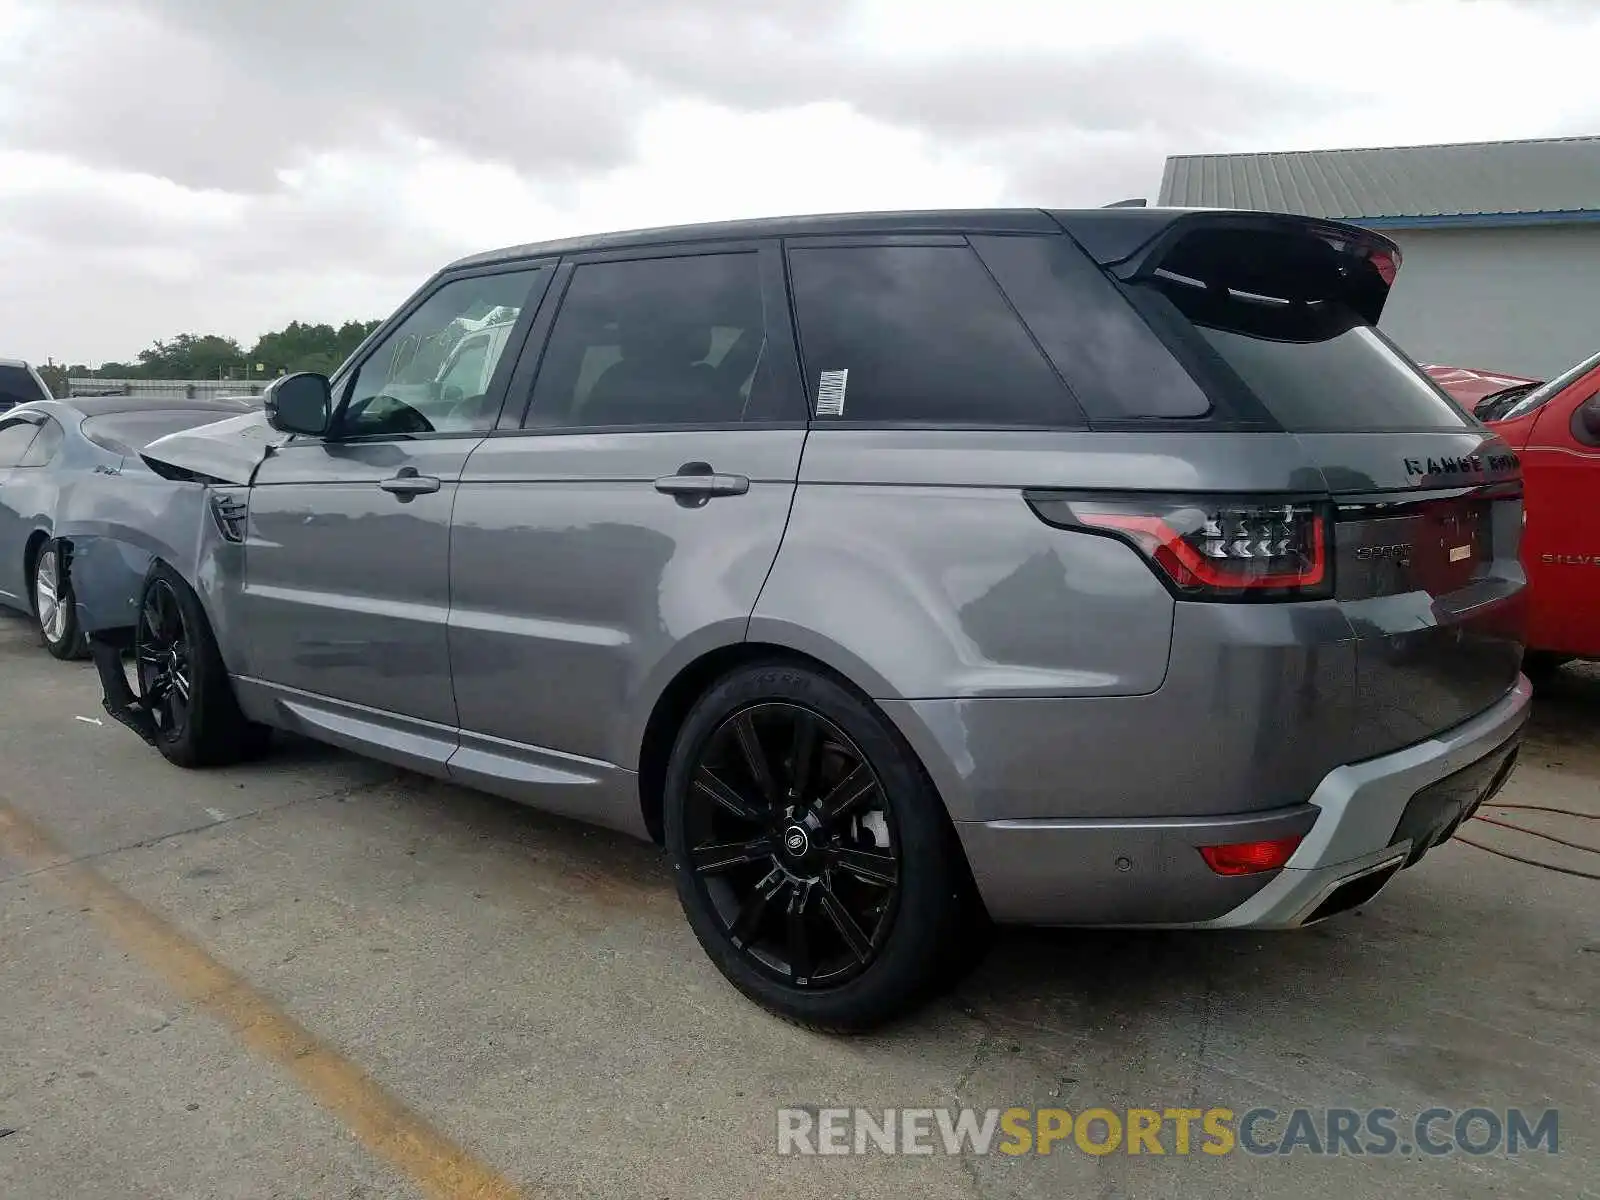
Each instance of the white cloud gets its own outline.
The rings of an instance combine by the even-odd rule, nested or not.
[[[1117,6],[1042,0],[987,0],[981,7],[896,0],[778,0],[757,7],[726,0],[484,0],[446,21],[433,0],[277,0],[272,4],[219,4],[209,0],[0,0],[0,310],[7,314],[1,354],[80,361],[130,357],[155,338],[187,330],[250,337],[291,320],[381,316],[449,257],[491,246],[612,228],[804,211],[997,204],[1090,205],[1155,192],[1166,154],[1535,136],[1600,130],[1600,100],[1591,82],[1600,6],[1557,0],[1351,0],[1329,5],[1261,0],[1126,0]]]

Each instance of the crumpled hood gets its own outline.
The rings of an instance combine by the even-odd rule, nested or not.
[[[162,437],[147,445],[139,455],[157,474],[167,478],[190,478],[203,482],[244,485],[249,483],[256,468],[272,447],[286,441],[289,436],[268,426],[264,412],[257,410]]]

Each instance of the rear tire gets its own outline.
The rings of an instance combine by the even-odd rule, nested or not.
[[[675,741],[664,788],[664,832],[683,909],[697,938],[717,968],[748,998],[796,1024],[835,1033],[860,1032],[911,1011],[960,975],[952,946],[972,933],[969,876],[944,806],[917,760],[882,713],[832,679],[803,665],[775,662],[737,669],[716,683],[691,710]]]
[[[48,652],[58,660],[67,661],[87,657],[87,641],[80,630],[74,597],[72,593],[66,550],[59,540],[49,540],[41,547],[31,569],[29,583],[34,615],[38,624],[40,641]]]
[[[156,725],[155,745],[170,762],[185,768],[226,765],[259,757],[269,747],[270,729],[247,720],[240,710],[215,639],[198,598],[178,572],[159,560],[151,567],[141,591],[134,646],[140,697],[147,702]]]

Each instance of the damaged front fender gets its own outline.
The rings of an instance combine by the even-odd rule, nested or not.
[[[228,649],[214,599],[229,580],[242,577],[243,520],[248,486],[260,464],[287,436],[271,428],[258,410],[166,436],[146,446],[139,456],[150,469],[95,476],[76,489],[69,507],[57,517],[57,535],[72,547],[72,581],[81,627],[88,635],[133,628],[144,578],[157,558],[175,569],[197,593],[225,653]],[[224,499],[228,517],[218,517],[212,503]]]
[[[68,506],[58,516],[56,534],[70,549],[70,582],[81,628],[87,637],[101,681],[106,712],[151,743],[157,734],[148,704],[132,687],[123,659],[133,640],[147,577],[158,560],[177,572],[199,599],[224,662],[236,666],[244,653],[227,624],[223,593],[242,585],[244,532],[249,480],[281,436],[256,412],[166,437],[146,447],[140,456],[150,469],[94,476],[75,489]]]

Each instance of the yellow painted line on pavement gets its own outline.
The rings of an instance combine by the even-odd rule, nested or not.
[[[390,1094],[355,1064],[311,1033],[238,974],[217,960],[170,922],[128,895],[87,864],[73,861],[44,828],[0,798],[0,852],[17,860],[90,913],[125,947],[165,981],[168,986],[222,1022],[254,1053],[282,1067],[312,1098],[344,1124],[363,1146],[398,1169],[428,1196],[444,1200],[520,1200],[524,1193],[434,1128],[424,1118]]]

